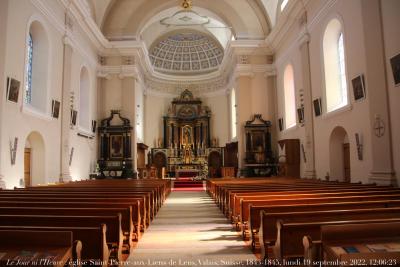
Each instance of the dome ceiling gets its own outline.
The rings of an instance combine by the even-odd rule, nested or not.
[[[181,32],[168,35],[158,39],[152,46],[149,53],[150,60],[156,71],[168,74],[190,75],[200,73],[209,73],[217,70],[223,59],[224,53],[223,49],[219,43],[211,37],[199,32]]]

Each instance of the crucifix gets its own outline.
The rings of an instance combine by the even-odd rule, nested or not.
[[[383,121],[378,117],[379,118],[376,118],[374,125],[374,130],[375,136],[379,137],[378,138],[382,137],[385,133],[385,125]]]

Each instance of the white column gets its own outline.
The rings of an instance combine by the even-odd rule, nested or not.
[[[133,128],[131,135],[131,147],[132,167],[135,178],[137,174],[137,145],[136,122],[136,111],[135,90],[135,86],[136,86],[134,77],[130,75],[128,76],[121,75],[119,76],[122,81],[122,114],[130,120],[131,125]]]
[[[73,49],[69,43],[67,37],[65,37],[64,40],[63,73],[62,96],[61,128],[61,148],[60,163],[61,165],[60,172],[61,170],[59,182],[64,182],[71,181],[70,168],[69,164],[70,158],[71,149],[70,144],[70,134],[71,129],[70,123],[71,115],[70,111],[71,107],[71,91],[73,91],[71,86],[71,76],[72,66],[71,61],[72,59]]]
[[[8,0],[0,1],[0,34],[3,38],[0,38],[0,93],[0,102],[1,100],[0,109],[0,188],[5,188],[6,186],[4,181],[3,172],[3,164],[2,153],[5,148],[1,145],[3,144],[2,140],[3,132],[2,132],[4,128],[2,124],[3,122],[3,112],[5,97],[6,90],[4,85],[6,84],[5,79],[6,79],[5,72],[5,64],[6,50],[7,30],[8,8]],[[22,91],[22,88],[19,89]]]
[[[314,124],[313,107],[312,96],[311,77],[310,62],[309,39],[309,35],[306,33],[300,41],[300,47],[301,57],[303,82],[304,98],[304,118],[305,136],[306,142],[304,147],[307,160],[305,168],[304,177],[313,179],[316,178],[315,163],[315,154],[314,131]]]
[[[386,70],[382,24],[380,0],[366,0],[361,2],[361,9],[363,21],[363,27],[365,51],[366,71],[365,77],[369,100],[371,141],[372,169],[370,173],[369,181],[384,185],[396,183],[395,174],[393,168],[393,158],[391,140],[391,131],[389,113],[388,88],[386,77]]]
[[[236,99],[238,116],[237,119],[237,127],[238,149],[238,161],[239,169],[243,168],[245,163],[245,133],[244,128],[246,121],[250,120],[252,115],[251,98],[252,89],[251,86],[251,80],[253,76],[252,74],[246,75],[245,74],[237,77],[236,84]]]

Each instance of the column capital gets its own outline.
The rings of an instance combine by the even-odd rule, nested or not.
[[[307,43],[307,45],[310,41],[310,34],[307,32],[303,32],[300,34],[302,34],[299,39],[298,42],[300,47]]]
[[[74,48],[73,41],[70,36],[67,35],[69,34],[65,34],[63,37],[63,44],[70,47],[73,51]]]
[[[3,175],[0,174],[0,189],[6,189],[6,185],[3,179],[4,179]]]

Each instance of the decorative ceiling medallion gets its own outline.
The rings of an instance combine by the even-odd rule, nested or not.
[[[191,9],[192,7],[192,1],[190,0],[183,0],[183,3],[181,4],[182,8],[187,9]]]
[[[182,10],[177,12],[173,15],[171,17],[167,17],[161,20],[160,19],[160,24],[168,27],[171,26],[202,26],[206,25],[210,23],[210,19],[206,16],[202,16],[197,13],[197,12],[190,10]]]

